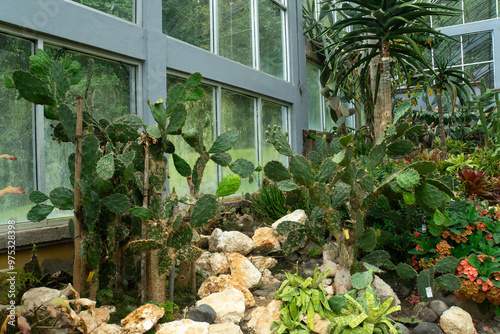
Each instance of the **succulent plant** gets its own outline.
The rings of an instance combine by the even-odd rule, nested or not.
[[[461,283],[459,278],[452,274],[456,269],[459,261],[455,258],[450,256],[451,257],[444,257],[436,263],[428,268],[423,270],[419,273],[412,267],[407,264],[403,263],[398,264],[396,270],[400,276],[405,279],[417,278],[417,283],[418,291],[422,301],[427,301],[436,294],[437,285],[446,290],[451,291],[457,291],[461,288]],[[435,273],[439,273],[444,274],[435,278]]]
[[[239,159],[231,164],[231,157],[227,152],[238,141],[239,133],[235,129],[219,135],[208,151],[203,141],[203,128],[207,120],[199,120],[194,129],[184,130],[187,114],[185,102],[198,100],[204,92],[199,86],[203,77],[198,73],[193,73],[184,85],[179,84],[170,87],[166,100],[158,100],[155,104],[148,103],[157,125],[145,127],[142,118],[136,115],[125,115],[112,122],[105,119],[96,119],[93,113],[83,109],[83,138],[81,147],[82,175],[77,181],[81,194],[81,212],[75,212],[81,222],[83,233],[81,237],[83,257],[94,272],[100,288],[106,289],[115,280],[116,268],[112,260],[120,246],[125,246],[130,253],[157,250],[162,254],[159,260],[160,270],[167,270],[175,258],[192,261],[201,253],[192,243],[195,230],[215,220],[218,206],[216,195],[199,195],[199,190],[207,163],[211,160],[223,166],[229,166],[236,174],[227,175],[217,191],[217,196],[227,196],[236,193],[242,178],[249,177],[256,169],[250,161]],[[54,61],[43,51],[37,50],[37,55],[30,57],[31,66],[29,72],[17,71],[7,81],[8,86],[17,90],[20,96],[32,102],[45,105],[45,116],[55,122],[53,138],[61,142],[74,142],[76,135],[76,115],[67,99],[67,92],[82,78],[80,65],[76,62],[66,61]],[[42,221],[56,208],[67,210],[73,208],[73,189],[56,188],[48,196],[36,190],[29,197],[36,205],[28,212],[28,220]],[[191,199],[182,199],[173,194],[161,197],[167,177],[165,154],[169,154],[177,171],[186,178],[191,190]],[[200,156],[194,166],[190,166],[166,136],[180,135]],[[142,239],[134,230],[134,226],[148,224],[149,235]],[[68,160],[72,184],[75,176],[75,153]],[[186,209],[174,213],[173,208],[181,201],[189,205]],[[192,216],[191,224],[186,224],[183,219]]]
[[[264,174],[283,191],[291,191],[299,189],[307,194],[315,206],[314,213],[305,221],[307,227],[286,223],[277,232],[288,236],[282,248],[286,252],[292,252],[298,249],[307,236],[321,246],[325,241],[325,236],[331,235],[340,246],[340,264],[349,268],[356,260],[357,248],[369,252],[373,250],[377,242],[377,231],[364,228],[364,221],[368,211],[385,189],[389,188],[397,193],[408,202],[415,202],[429,212],[434,213],[441,205],[447,196],[454,196],[453,192],[442,182],[433,178],[431,174],[437,167],[434,162],[417,162],[387,177],[385,181],[376,186],[368,172],[378,166],[387,158],[400,158],[413,152],[413,145],[403,138],[407,132],[413,129],[405,123],[396,126],[392,125],[386,129],[385,136],[371,149],[366,166],[355,164],[353,160],[354,145],[352,135],[344,136],[332,141],[328,151],[325,137],[316,139],[316,153],[309,156],[309,160],[302,156],[293,154],[284,135],[279,127],[268,127],[266,134],[268,142],[274,145],[275,149],[289,158],[289,169],[278,161],[270,161],[264,167]],[[349,218],[341,218],[345,214]]]

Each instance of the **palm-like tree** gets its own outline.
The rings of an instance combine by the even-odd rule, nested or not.
[[[353,65],[340,80],[345,80],[352,71],[359,69],[362,74],[367,74],[372,63],[372,76],[371,80],[375,80],[374,99],[376,101],[379,90],[381,92],[379,101],[374,112],[375,139],[377,140],[383,131],[387,123],[392,123],[392,86],[391,67],[393,63],[400,64],[409,78],[411,69],[423,72],[422,65],[426,63],[420,47],[413,37],[424,34],[430,36],[446,36],[431,28],[427,20],[431,15],[448,16],[457,15],[461,11],[422,0],[352,0],[348,3],[342,0],[326,0],[324,4],[329,4],[333,11],[341,11],[346,17],[324,30],[323,34],[329,35],[335,42],[324,47],[333,50],[331,59],[346,54],[355,54],[359,55]],[[337,41],[335,36],[341,36]]]
[[[445,157],[447,154],[446,137],[444,125],[444,117],[442,101],[442,95],[444,91],[451,95],[451,104],[450,115],[453,111],[457,100],[464,106],[474,88],[472,84],[474,80],[470,74],[462,70],[458,67],[450,67],[450,58],[445,56],[439,56],[434,56],[434,67],[430,69],[430,73],[427,75],[424,73],[418,73],[411,78],[411,84],[422,83],[428,88],[435,92],[438,112],[439,124],[439,136],[441,144],[441,150]]]

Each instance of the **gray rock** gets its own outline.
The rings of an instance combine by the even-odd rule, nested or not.
[[[268,295],[269,291],[264,289],[260,289],[253,291],[252,294],[257,297],[264,297]]]
[[[303,268],[308,270],[312,270],[314,271],[316,267],[317,266],[319,265],[319,261],[314,259],[312,259],[303,264]]]
[[[410,334],[410,332],[408,328],[403,324],[399,323],[396,323],[395,326],[395,328],[400,330],[401,332],[401,334]]]
[[[299,255],[295,252],[293,253],[292,253],[287,256],[286,257],[287,260],[291,262],[295,262],[299,259]]]
[[[372,285],[371,285],[376,295],[380,297],[385,296],[393,297],[394,299],[395,305],[400,305],[401,303],[398,297],[390,285],[385,282],[376,275],[375,274],[374,279]]]
[[[189,310],[189,319],[190,319],[197,322],[206,322],[210,324],[214,323],[217,314],[216,313],[214,309],[210,306],[206,304],[202,304],[200,305],[195,307],[191,307]]]
[[[444,302],[448,307],[457,306],[455,303],[456,298],[456,297],[454,294],[455,299],[449,298],[444,296],[440,293],[437,293],[434,297],[435,300],[440,300]]]
[[[311,277],[314,275],[314,271],[317,266],[318,264],[319,266],[319,261],[312,259],[311,259],[302,264],[303,273],[302,271],[301,276],[304,278]]]
[[[425,307],[419,314],[419,318],[424,322],[432,322],[430,323],[436,322],[439,318],[433,310],[428,307]]]
[[[282,282],[286,280],[286,275],[281,273],[278,273],[273,276],[278,280]]]
[[[434,311],[434,312],[439,318],[443,313],[443,312],[449,309],[448,305],[443,301],[441,300],[432,300],[429,304],[429,308]]]
[[[431,323],[427,322],[423,322],[416,326],[414,330],[414,334],[442,334],[442,332],[438,325]]]
[[[403,284],[397,284],[397,290],[396,292],[399,298],[401,299],[405,299],[410,296],[413,290],[413,289]]]

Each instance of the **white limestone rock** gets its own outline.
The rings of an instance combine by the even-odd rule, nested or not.
[[[209,334],[209,329],[210,325],[205,322],[197,322],[190,319],[182,319],[184,320],[175,321],[164,324],[155,334]]]
[[[268,251],[277,250],[281,249],[281,245],[276,234],[276,230],[272,228],[267,227],[263,227],[256,230],[255,231],[252,239],[255,243],[257,247]]]
[[[231,271],[231,276],[241,283],[244,286],[249,289],[257,288],[261,283],[262,279],[262,275],[260,271],[252,264],[252,262],[242,255],[238,253],[232,253],[228,255],[229,264]]]
[[[222,323],[220,324],[214,324],[210,325],[209,330],[209,334],[243,334],[242,330],[241,330],[240,326],[237,325],[233,323]]]
[[[247,325],[251,329],[253,330],[255,334],[271,334],[270,326],[274,321],[278,321],[280,318],[280,311],[281,301],[272,300],[266,307],[258,307],[253,310],[251,314],[251,318]]]
[[[440,326],[443,331],[447,334],[458,334],[456,333],[465,334],[472,334],[476,333],[472,318],[469,313],[458,307],[454,306],[449,309],[443,312],[440,319]]]
[[[304,210],[299,209],[281,218],[272,224],[272,228],[277,229],[278,226],[281,222],[286,221],[292,221],[304,224],[307,218],[307,216]]]
[[[220,323],[231,322],[238,324],[244,316],[245,308],[245,299],[242,292],[233,287],[229,287],[224,291],[212,294],[196,302],[196,306],[203,304],[207,304],[213,308],[217,315],[214,323]]]
[[[61,291],[54,289],[43,287],[39,287],[37,288],[33,288],[29,290],[24,293],[21,299],[21,305],[25,306],[29,309],[33,310],[37,307],[42,306],[46,302],[54,298],[58,298]],[[66,299],[66,296],[60,298]]]
[[[156,306],[152,304],[145,304],[132,312],[126,317],[121,321],[122,326],[124,334],[141,334],[146,332],[153,328],[159,319],[163,317],[165,311],[163,308]]]
[[[251,238],[240,232],[236,231],[226,231],[222,232],[220,229],[215,229],[213,232],[209,241],[209,250],[212,252],[219,252],[230,253],[234,252],[246,255],[252,251],[253,249],[257,247],[255,243]]]

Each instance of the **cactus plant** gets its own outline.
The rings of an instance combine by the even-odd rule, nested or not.
[[[422,301],[427,301],[435,295],[436,291],[437,285],[446,290],[451,291],[457,291],[460,289],[461,285],[460,279],[451,273],[457,268],[458,262],[456,258],[450,256],[443,258],[433,265],[428,268],[423,270],[419,273],[409,265],[402,263],[398,264],[396,269],[399,275],[404,279],[417,278],[417,287]],[[440,273],[445,274],[434,279],[435,273]]]
[[[211,148],[209,149],[208,153],[223,153],[229,150],[230,148],[234,146],[239,137],[239,132],[236,130],[230,130],[226,132],[217,137]]]
[[[245,178],[250,177],[253,173],[255,169],[255,167],[253,163],[245,159],[240,158],[230,164],[229,167],[234,173],[239,175],[241,178]]]
[[[267,140],[279,152],[291,158],[289,170],[278,161],[272,161],[264,166],[264,174],[283,191],[299,190],[306,193],[316,207],[316,214],[308,218],[307,228],[285,224],[283,228],[288,236],[283,246],[284,252],[295,251],[307,235],[321,246],[325,241],[326,232],[320,237],[320,233],[327,231],[340,246],[340,265],[349,268],[356,262],[357,248],[371,252],[377,243],[377,231],[364,228],[364,221],[368,211],[385,189],[389,188],[409,200],[416,199],[417,203],[430,213],[434,213],[445,197],[444,192],[449,196],[453,194],[442,182],[437,183],[429,174],[437,167],[424,163],[415,163],[389,176],[376,187],[367,171],[380,165],[386,158],[407,156],[413,149],[411,143],[403,138],[412,127],[399,125],[387,128],[385,134],[371,150],[366,165],[358,165],[353,162],[354,151],[352,135],[342,137],[331,142],[329,152],[326,148],[326,138],[316,138],[317,153],[309,160],[299,155],[291,154],[286,138],[279,127],[268,127],[266,134]],[[387,258],[382,261],[387,267],[394,267]]]
[[[235,193],[241,184],[241,177],[237,174],[230,174],[223,177],[223,178],[220,182],[218,187],[216,191],[216,195],[217,197],[221,197],[228,196]]]
[[[113,175],[115,171],[115,168],[114,153],[110,153],[105,156],[98,161],[96,168],[97,173],[99,177],[103,180],[110,180]]]

